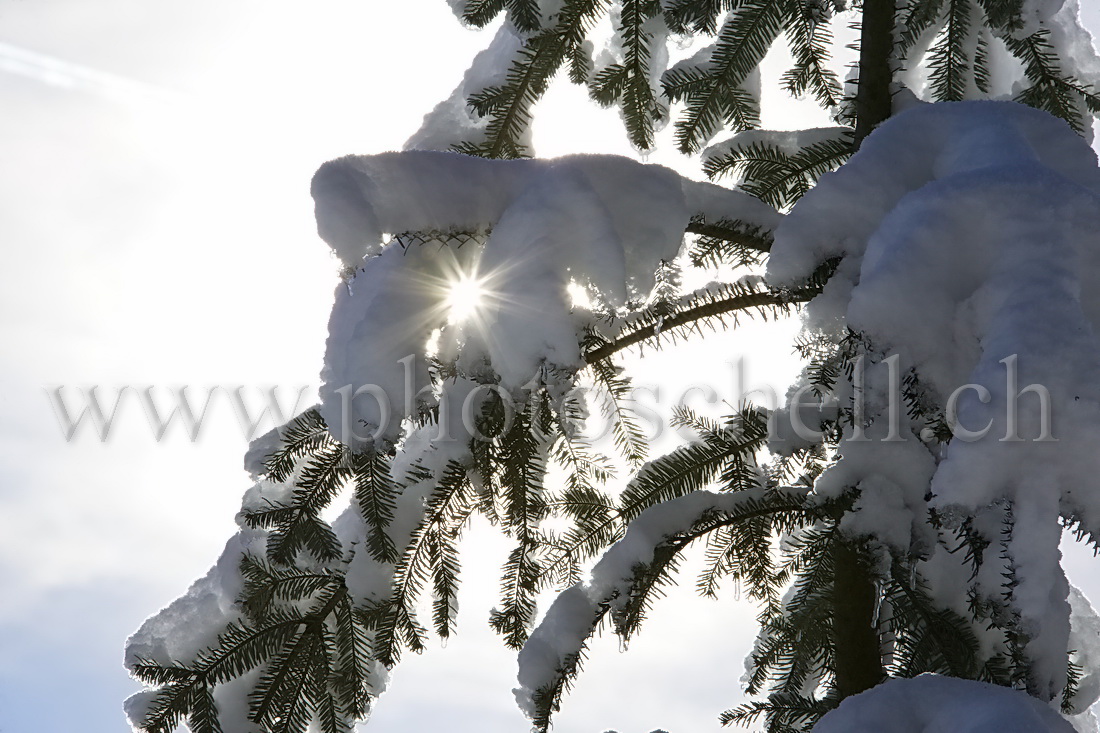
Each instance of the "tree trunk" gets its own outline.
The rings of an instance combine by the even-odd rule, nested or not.
[[[874,617],[877,590],[871,580],[869,573],[854,546],[840,538],[833,547],[834,581],[833,589],[835,661],[836,687],[840,699],[859,693],[880,683],[886,676],[882,665],[880,645]]]
[[[855,146],[858,148],[864,138],[878,125],[891,115],[892,107],[891,85],[892,79],[891,59],[894,40],[893,35],[895,20],[895,0],[863,0],[863,11],[861,26],[858,84],[856,96]]]
[[[879,684],[886,676],[882,665],[879,638],[874,622],[877,589],[855,546],[839,538],[833,549],[834,578],[833,593],[836,690],[841,700]],[[896,0],[863,0],[861,27],[858,84],[855,101],[855,145],[856,149],[875,127],[890,117],[892,110],[891,84],[892,80],[891,58],[893,49]]]

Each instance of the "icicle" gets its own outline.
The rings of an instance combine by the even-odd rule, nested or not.
[[[877,629],[879,625],[882,603],[884,592],[884,587],[881,581],[876,578],[874,582],[875,594],[875,598],[871,626],[873,629]]]

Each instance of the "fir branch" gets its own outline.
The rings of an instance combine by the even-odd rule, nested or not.
[[[315,674],[316,664],[328,662],[315,655],[306,657],[293,650],[317,644],[327,619],[339,605],[348,603],[346,590],[341,581],[317,596],[310,610],[303,614],[293,610],[273,607],[253,623],[230,622],[212,647],[200,653],[189,667],[177,664],[164,666],[140,659],[136,667],[144,680],[163,683],[140,726],[148,733],[171,733],[185,714],[193,730],[217,733],[217,711],[211,694],[214,687],[267,664],[259,684],[250,697],[255,703],[250,714],[254,721],[267,720],[270,730],[304,730],[316,702],[328,689],[317,685],[308,690],[289,686],[287,681]],[[285,712],[289,705],[303,711],[290,719],[268,713],[277,702]],[[307,695],[310,700],[303,701],[294,695]],[[285,669],[280,666],[280,659],[286,663]],[[298,728],[288,727],[293,722]]]
[[[416,600],[434,569],[432,558],[441,559],[441,546],[456,543],[459,526],[464,523],[473,503],[472,489],[466,475],[466,468],[454,461],[449,461],[435,479],[436,485],[428,499],[424,516],[415,529],[394,571],[390,596],[363,609],[361,616],[366,627],[375,632],[371,641],[372,656],[382,664],[392,668],[399,661],[403,647],[417,653],[423,649],[426,633],[415,617]],[[437,629],[444,637],[449,631],[450,614],[436,621],[445,621]],[[436,579],[436,589],[452,587],[449,581]],[[457,568],[448,568],[440,572],[453,571],[457,577]],[[453,604],[453,598],[445,602]]]
[[[190,710],[188,717],[188,727],[192,733],[221,733],[222,729],[218,718],[216,705],[213,694],[213,687],[205,681],[192,687],[189,704]]]
[[[538,0],[505,0],[505,4],[508,10],[508,18],[520,32],[534,32],[539,30],[541,26],[541,15]]]
[[[593,62],[590,51],[590,45],[583,43],[572,45],[567,49],[568,65],[568,76],[571,83],[581,85],[588,83],[593,74]]]
[[[335,631],[335,661],[330,677],[334,700],[350,719],[363,719],[369,714],[371,703],[370,685],[373,674],[369,635],[364,626],[358,623],[350,601],[345,599],[334,607],[333,620]]]
[[[156,691],[139,726],[145,733],[173,733],[192,707],[192,690],[202,682],[200,676],[192,674],[185,680],[172,680]]]
[[[645,459],[648,452],[648,443],[635,416],[624,405],[630,398],[630,382],[621,376],[620,369],[612,364],[608,358],[588,362],[593,376],[597,384],[603,387],[606,398],[604,413],[611,423],[614,442],[621,455],[632,465],[640,465]]]
[[[899,58],[905,58],[912,49],[917,48],[925,34],[934,26],[939,18],[945,0],[908,0],[897,41],[897,48],[896,53]]]
[[[653,34],[645,30],[645,25],[661,13],[660,1],[656,0],[623,0],[617,32],[622,40],[624,58],[622,64],[612,64],[595,77],[591,90],[592,99],[605,106],[619,101],[630,142],[645,151],[653,146],[654,123],[664,118],[667,112],[658,101],[651,84],[650,64],[652,55]]]
[[[275,565],[262,558],[247,553],[241,559],[240,570],[244,583],[239,603],[248,618],[254,623],[261,623],[279,610],[286,610],[286,606],[314,597],[327,588],[342,586],[343,576],[330,571],[313,572],[292,566]]]
[[[590,366],[601,363],[620,351],[666,333],[674,332],[678,329],[695,327],[699,322],[722,317],[734,313],[755,310],[762,313],[786,312],[793,304],[807,302],[820,292],[815,286],[791,291],[747,290],[733,283],[718,291],[707,290],[695,296],[694,303],[690,300],[672,315],[640,314],[614,339],[588,349],[584,354],[584,359]]]
[[[536,608],[535,596],[541,571],[538,559],[541,537],[537,534],[538,525],[548,512],[542,495],[546,454],[550,446],[551,412],[545,391],[539,389],[530,398],[524,411],[517,414],[510,429],[500,442],[502,469],[500,476],[506,532],[517,541],[502,570],[500,606],[491,611],[489,623],[504,639],[507,646],[517,649],[522,647],[534,618]]]
[[[798,733],[812,729],[818,720],[837,705],[837,701],[828,698],[820,699],[796,693],[779,692],[769,696],[768,700],[747,702],[723,713],[719,717],[720,723],[725,726],[736,724],[744,726],[751,725],[762,716],[766,717],[768,722],[767,733]]]
[[[746,436],[739,432],[742,424],[731,420],[720,434],[682,446],[643,465],[620,495],[617,510],[593,517],[556,540],[551,547],[551,555],[542,566],[542,579],[566,572],[574,563],[592,556],[621,537],[626,525],[649,506],[704,488],[717,477],[734,455],[750,456],[763,445],[764,436],[757,434]]]
[[[567,470],[567,488],[572,491],[582,491],[593,490],[594,484],[603,484],[614,478],[615,472],[607,456],[594,450],[589,442],[576,436],[571,437],[563,433],[559,434],[552,450],[551,454],[557,464]]]
[[[978,30],[978,37],[975,49],[973,65],[973,77],[975,87],[980,94],[989,94],[991,90],[991,71],[989,57],[988,28],[983,27]]]
[[[1092,86],[1084,84],[1072,76],[1063,74],[1057,54],[1049,39],[1050,31],[1043,29],[1025,38],[1003,37],[1002,39],[1011,52],[1024,63],[1026,75],[1033,83],[1017,95],[1016,100],[1048,112],[1063,119],[1078,133],[1083,133],[1085,123],[1078,105],[1082,105],[1092,115],[1100,114],[1100,96]]]
[[[769,604],[762,619],[757,648],[753,651],[745,690],[750,694],[757,694],[770,679],[777,681],[775,692],[799,692],[814,669],[827,672],[832,670],[832,644],[830,634],[832,622],[833,548],[837,524],[826,521],[818,521],[787,536],[780,548],[785,558],[778,577],[794,576],[793,588],[780,607]]]
[[[626,645],[645,621],[650,608],[655,601],[664,595],[663,588],[675,584],[682,551],[694,541],[695,537],[689,534],[666,539],[654,549],[651,561],[636,564],[632,569],[628,592],[624,598],[617,599],[612,611],[612,619],[615,632]]]
[[[313,652],[318,641],[316,635],[303,630],[270,661],[250,695],[250,719],[269,730],[300,725],[303,729],[310,719],[302,713],[310,705],[300,699],[308,696],[307,680],[311,674]]]
[[[538,579],[540,589],[548,582],[556,583],[562,589],[581,581],[580,561],[593,555],[619,538],[614,520],[615,507],[613,499],[603,492],[589,486],[569,486],[563,493],[547,497],[547,508],[554,515],[567,517],[573,525],[565,532],[560,534],[549,533],[544,542],[546,550],[559,560],[541,572]],[[568,550],[578,545],[584,545],[580,551]]]
[[[279,447],[263,461],[269,479],[274,482],[285,482],[290,478],[294,470],[301,461],[335,445],[335,441],[328,432],[327,427],[316,408],[312,408],[295,417],[281,430]]]
[[[979,642],[971,630],[967,621],[949,610],[937,607],[917,575],[912,575],[896,560],[891,566],[889,578],[885,581],[885,594],[891,608],[890,626],[894,639],[891,674],[903,677],[912,677],[925,672],[935,672],[965,679],[977,679]]]
[[[788,92],[797,97],[808,91],[812,92],[818,103],[827,108],[835,107],[840,103],[841,89],[837,75],[828,66],[829,56],[829,45],[833,40],[829,25],[831,17],[826,5],[808,0],[788,0],[787,15],[785,22],[788,40],[795,63],[794,67],[783,75],[782,82]]]
[[[479,28],[486,26],[505,9],[506,0],[466,0],[462,15],[463,21]]]
[[[563,656],[554,678],[533,694],[535,730],[547,730],[552,713],[558,709],[563,691],[574,680],[589,639],[610,610],[616,633],[625,641],[629,640],[643,621],[646,611],[664,586],[674,581],[674,573],[683,549],[698,539],[724,527],[743,524],[762,516],[803,512],[805,492],[800,490],[776,492],[762,489],[732,495],[735,500],[708,506],[690,503],[696,516],[683,519],[680,530],[672,530],[660,537],[652,537],[653,528],[639,529],[641,536],[634,539],[628,534],[625,540],[629,555],[648,558],[632,566],[630,577],[619,579],[621,557],[615,554],[622,549],[617,545],[609,550],[593,570],[593,581],[589,584],[579,584],[565,591],[549,612],[544,622],[553,628],[563,612],[572,620],[586,606],[594,611],[589,624],[571,642],[576,648],[558,650]],[[676,498],[658,507],[677,517],[681,511]],[[600,596],[590,596],[593,589],[599,589]]]
[[[800,149],[797,153],[789,154],[777,145],[756,139],[748,144],[735,144],[723,153],[709,157],[704,162],[704,172],[711,178],[738,173],[742,180],[740,188],[778,209],[783,209],[795,203],[813,187],[821,176],[845,163],[853,153],[852,132],[849,128],[838,128],[836,137],[815,142]]]
[[[703,215],[694,215],[689,223],[685,231],[700,236],[699,242],[690,254],[692,264],[697,267],[708,265],[715,265],[729,261],[731,254],[736,259],[752,259],[770,251],[773,240],[772,233],[762,228],[738,220],[722,219],[709,223]]]
[[[971,32],[970,19],[970,0],[946,0],[947,6],[944,25],[939,39],[929,51],[930,80],[933,99],[937,101],[960,101],[966,96],[971,68],[971,63],[967,53],[967,42]]]
[[[539,30],[541,23],[541,16],[537,0],[466,0],[462,13],[462,21],[479,28],[483,28],[491,22],[502,12],[507,10],[508,19],[519,31],[527,33]]]
[[[678,33],[706,35],[714,35],[717,31],[717,18],[729,4],[729,0],[671,0],[664,3],[664,14],[667,23],[672,30]]]
[[[285,565],[292,564],[296,554],[304,550],[323,562],[333,562],[341,557],[341,544],[329,525],[319,517],[319,513],[330,503],[352,474],[352,455],[347,447],[330,439],[301,466],[289,504],[270,503],[265,509],[242,511],[242,518],[249,527],[271,529],[267,544],[268,556],[273,562]],[[294,445],[303,446],[307,441],[296,441]],[[296,449],[288,449],[287,455]]]
[[[393,564],[398,561],[398,552],[387,530],[393,519],[399,488],[391,476],[389,461],[378,453],[359,453],[352,456],[351,471],[355,486],[355,497],[360,513],[367,527],[366,547],[372,558],[382,563]]]
[[[726,124],[734,124],[737,129],[749,129],[759,125],[758,103],[741,86],[756,68],[780,33],[783,25],[785,0],[742,0],[735,7],[723,25],[706,66],[673,68],[663,76],[663,84],[669,100],[686,102],[685,112],[676,125],[676,140],[678,148],[685,153],[697,152],[708,140]]]
[[[619,517],[627,524],[649,507],[702,489],[712,482],[736,455],[750,459],[765,444],[766,435],[757,434],[745,435],[730,424],[724,432],[710,440],[697,441],[681,446],[666,454],[645,464],[630,481],[619,497]]]
[[[689,529],[666,537],[655,547],[652,560],[635,566],[625,602],[619,601],[614,605],[613,618],[616,633],[627,642],[644,622],[648,609],[659,594],[662,587],[673,582],[680,555],[688,546],[701,539],[727,534],[734,536],[733,551],[747,553],[736,557],[734,564],[745,571],[742,576],[749,582],[752,597],[759,600],[774,599],[780,585],[773,576],[771,560],[761,565],[754,565],[764,547],[764,555],[769,557],[774,527],[788,526],[791,520],[776,520],[781,516],[795,517],[796,523],[808,516],[805,510],[804,491],[773,492],[758,489],[744,492],[733,510],[708,509],[693,521]]]
[[[455,543],[451,541],[454,534],[436,532],[427,536],[425,541],[427,561],[431,568],[431,574],[433,598],[433,624],[437,634],[443,639],[449,638],[458,612],[457,595],[461,565]]]
[[[503,85],[484,89],[470,97],[469,105],[478,115],[489,118],[485,130],[485,140],[480,143],[467,142],[455,147],[458,152],[490,158],[515,158],[525,156],[525,151],[519,141],[530,124],[532,108],[545,92],[551,80],[567,56],[580,45],[591,26],[606,7],[608,0],[565,0],[555,25],[537,32],[526,41],[511,65]]]
[[[292,507],[315,514],[327,507],[351,477],[353,470],[351,451],[343,444],[333,443],[317,453],[305,464],[295,485]]]
[[[993,29],[1003,34],[1012,34],[1023,28],[1024,22],[1022,17],[1023,5],[1023,0],[976,0],[985,13],[988,25]]]
[[[534,713],[531,717],[533,733],[547,733],[551,726],[553,714],[560,710],[562,698],[572,687],[581,670],[588,647],[588,639],[592,638],[590,632],[581,642],[577,650],[566,657],[555,671],[552,681],[535,691],[532,695]],[[594,631],[599,628],[609,610],[609,603],[597,606],[586,627]]]

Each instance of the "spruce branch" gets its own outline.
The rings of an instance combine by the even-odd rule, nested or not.
[[[709,222],[701,214],[692,217],[685,231],[712,241],[705,250],[718,250],[724,247],[741,247],[761,253],[769,253],[773,240],[772,233],[741,221],[725,219]],[[704,250],[703,254],[692,256],[693,265],[699,266],[709,261],[709,255]]]
[[[661,588],[674,580],[674,573],[683,550],[697,540],[721,528],[749,523],[758,518],[778,514],[803,513],[805,492],[797,489],[776,491],[763,488],[729,495],[736,500],[715,505],[693,508],[694,518],[685,519],[683,529],[666,532],[661,538],[645,535],[633,542],[646,542],[648,559],[634,564],[630,577],[621,579],[608,575],[603,563],[609,562],[614,573],[619,573],[615,547],[611,547],[592,571],[597,580],[591,585],[577,585],[562,593],[570,613],[576,613],[578,608],[589,607],[593,613],[583,634],[574,640],[575,648],[561,650],[564,654],[552,679],[533,693],[535,731],[548,730],[552,714],[559,708],[562,695],[576,678],[588,642],[609,612],[617,635],[627,642],[638,629],[648,608],[661,592]],[[660,505],[676,516],[678,498],[673,498]],[[592,587],[601,588],[600,596],[587,597]],[[547,624],[555,613],[556,605],[548,613]],[[766,536],[771,539],[771,524],[767,524]],[[631,544],[631,555],[637,552],[637,544]]]
[[[784,209],[794,204],[813,187],[824,174],[837,168],[849,159],[853,153],[852,130],[848,128],[837,128],[833,137],[811,143],[793,153],[789,153],[776,144],[762,140],[754,140],[746,144],[734,143],[729,149],[704,159],[704,172],[711,178],[738,173],[742,179],[740,188],[778,209]]]
[[[588,362],[592,374],[597,384],[602,387],[606,398],[604,412],[611,423],[614,442],[621,455],[634,467],[643,463],[648,453],[648,442],[635,416],[626,406],[631,396],[629,381],[620,374],[620,369],[612,364],[608,358]]]
[[[943,5],[946,0],[908,0],[903,13],[903,18],[897,40],[897,54],[899,58],[905,58],[910,51],[919,47],[922,39],[929,30],[933,28],[940,16]]]
[[[929,51],[930,80],[933,97],[936,101],[958,101],[964,99],[968,90],[968,82],[971,77],[972,65],[967,50],[971,29],[970,20],[971,0],[946,0],[947,6],[944,25],[939,39]]]
[[[786,312],[793,304],[807,302],[821,291],[813,287],[787,291],[755,290],[747,292],[736,285],[730,285],[726,291],[717,295],[712,290],[701,293],[672,315],[643,313],[624,328],[616,338],[586,350],[583,356],[586,363],[593,365],[601,363],[620,351],[643,342],[680,329],[696,327],[700,322],[739,312],[754,310],[766,313]]]
[[[456,587],[457,560],[450,546],[457,541],[459,529],[472,509],[474,498],[465,467],[454,461],[449,461],[436,477],[416,475],[419,480],[434,480],[435,485],[426,503],[425,514],[413,532],[394,571],[390,596],[361,610],[361,618],[368,629],[374,631],[371,643],[372,656],[382,664],[392,668],[399,660],[404,647],[417,654],[423,649],[426,632],[417,620],[415,604],[430,576],[434,578],[433,589],[446,593],[444,604],[448,609],[455,604],[450,594]],[[449,610],[441,616],[436,614],[437,630],[443,637],[449,633],[451,615]],[[432,559],[441,560],[445,554],[449,564],[433,564]]]
[[[782,82],[788,92],[797,97],[808,91],[812,92],[819,104],[826,108],[836,107],[841,101],[841,88],[837,75],[827,65],[830,57],[829,46],[833,39],[829,25],[831,13],[827,5],[807,0],[789,0],[785,19],[786,33],[795,63],[794,67],[783,75]]]
[[[547,516],[548,510],[543,494],[547,455],[553,440],[553,417],[546,391],[539,389],[531,396],[525,409],[517,414],[510,429],[500,440],[501,463],[500,480],[505,521],[504,530],[517,541],[503,568],[501,583],[501,603],[491,612],[489,623],[504,639],[507,647],[519,649],[525,641],[536,612],[535,596],[542,573],[538,556],[544,543],[537,526]]]
[[[527,153],[520,142],[531,121],[531,108],[542,97],[554,75],[568,56],[577,51],[595,20],[606,8],[608,0],[565,0],[554,26],[540,30],[525,41],[512,63],[503,85],[486,88],[469,97],[469,105],[479,116],[488,117],[483,143],[468,142],[455,146],[455,151],[490,158],[521,158]]]
[[[717,20],[729,4],[728,0],[669,0],[663,4],[666,21],[671,29],[678,33],[689,33],[703,35],[714,35],[718,29]]]
[[[589,88],[591,98],[603,107],[620,104],[629,139],[638,149],[647,150],[653,146],[654,123],[667,117],[667,108],[659,102],[651,84],[651,64],[654,35],[645,28],[661,13],[660,3],[655,0],[623,0],[616,32],[624,49],[622,62],[607,65],[592,78]]]
[[[676,124],[676,142],[680,150],[686,153],[696,152],[726,124],[732,124],[738,129],[750,129],[759,126],[758,102],[742,87],[750,74],[754,71],[782,30],[786,0],[744,0],[737,4],[723,25],[706,65],[676,67],[665,73],[662,82],[669,100],[686,102],[686,110]]]

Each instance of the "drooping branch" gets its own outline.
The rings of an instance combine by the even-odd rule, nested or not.
[[[821,291],[816,288],[806,288],[792,291],[760,291],[702,303],[640,327],[626,329],[616,338],[587,351],[583,356],[586,363],[591,364],[608,358],[618,352],[668,331],[690,326],[704,320],[735,312],[764,307],[786,308],[794,304],[807,302]]]
[[[763,230],[747,230],[725,225],[725,221],[709,222],[700,217],[692,218],[686,229],[687,233],[725,240],[737,245],[765,253],[770,252],[773,240],[770,232]]]

